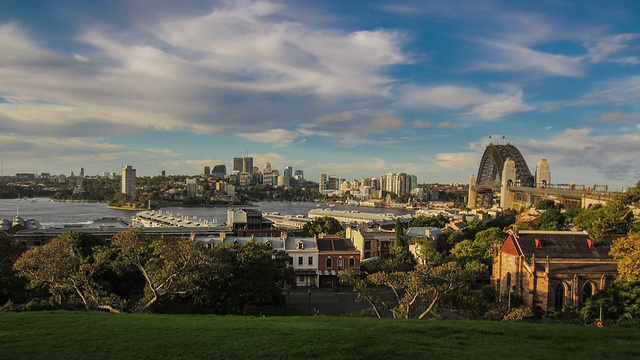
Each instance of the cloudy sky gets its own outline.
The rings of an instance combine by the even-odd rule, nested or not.
[[[390,172],[417,174],[419,182],[467,182],[476,171],[487,143],[512,143],[520,149],[532,171],[540,158],[550,160],[553,183],[608,184],[614,189],[632,186],[640,179],[640,1],[599,2],[569,1],[174,1],[47,1],[5,0],[0,3],[0,149],[3,173],[32,172],[68,173],[84,166],[86,174],[119,171],[123,165],[132,164],[140,175],[155,175],[164,169],[170,174],[198,174],[204,165],[232,164],[232,158],[250,155],[260,169],[267,160],[280,171],[286,166],[304,170],[307,178],[317,181],[320,172],[354,180]]]

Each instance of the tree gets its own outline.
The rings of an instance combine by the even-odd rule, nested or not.
[[[396,247],[407,248],[407,244],[405,240],[404,231],[401,221],[398,217],[395,223],[395,245]]]
[[[54,303],[61,306],[75,306],[80,303],[85,309],[104,309],[114,312],[119,312],[124,305],[124,301],[115,295],[106,291],[100,282],[100,276],[108,270],[111,262],[111,249],[103,245],[100,239],[85,233],[69,232],[56,237],[46,245],[25,252],[14,264],[14,268],[20,276],[24,277],[29,281],[28,287],[34,289],[45,289],[51,294]]]
[[[626,234],[635,229],[633,213],[629,207],[622,201],[616,199],[608,202],[602,206],[597,206],[588,210],[584,210],[574,217],[574,221],[577,226],[587,231],[596,239],[600,239],[607,234]]]
[[[500,228],[492,227],[485,230],[478,232],[474,240],[474,245],[483,250],[486,256],[490,256],[503,244],[507,237],[507,236]]]
[[[617,238],[613,243],[610,250],[610,254],[618,263],[618,269],[619,279],[625,281],[632,281],[640,279],[640,232],[634,232],[625,237]]]
[[[410,227],[431,227],[444,228],[449,221],[447,217],[442,215],[434,216],[428,216],[422,215],[413,218],[410,223]]]
[[[332,217],[327,216],[315,218],[303,226],[303,236],[311,237],[317,235],[324,234],[333,235],[343,230],[343,227],[340,222],[336,219]]]
[[[391,300],[383,297],[376,304],[375,309],[388,309],[398,318],[416,318],[421,319],[430,313],[438,306],[464,296],[479,274],[486,269],[482,267],[466,268],[455,262],[450,262],[439,266],[418,265],[415,270],[406,272],[381,272],[369,275],[368,280],[375,285],[385,287],[392,293]]]
[[[536,209],[542,210],[557,209],[558,209],[558,207],[555,202],[554,200],[546,199],[540,201],[534,205]]]
[[[227,314],[237,312],[243,312],[245,306],[250,304],[265,305],[271,304],[275,305],[283,303],[282,288],[294,283],[294,274],[288,260],[289,256],[283,252],[274,252],[265,245],[255,242],[250,242],[243,245],[235,244],[221,244],[205,250],[206,262],[194,279],[194,285],[190,290],[189,294],[196,304],[212,309],[219,314]]]
[[[566,220],[564,216],[560,211],[555,208],[550,208],[552,209],[545,210],[543,214],[540,216],[539,227],[540,230],[545,230],[558,231],[566,229]]]
[[[631,281],[616,280],[612,285],[597,292],[595,295],[588,299],[583,310],[586,318],[597,319],[600,317],[600,309],[605,320],[613,319],[616,320],[634,320],[636,321],[640,319],[640,282],[637,278]]]
[[[193,278],[198,270],[204,263],[203,247],[188,239],[183,240],[175,239],[155,238],[143,233],[141,229],[131,229],[117,233],[112,240],[112,244],[120,252],[116,265],[119,270],[137,269],[143,277],[145,282],[145,296],[139,303],[139,312],[147,312],[157,301],[176,296],[183,296],[187,294]]]
[[[0,238],[0,304],[3,304],[10,300],[15,302],[20,300],[24,301],[24,290],[26,283],[22,278],[18,277],[13,269],[13,265],[27,249],[24,246],[14,245],[6,238]]]

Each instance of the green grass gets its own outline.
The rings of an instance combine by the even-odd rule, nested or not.
[[[640,359],[640,329],[612,327],[599,328],[565,324],[539,324],[465,321],[409,321],[388,319],[322,317],[264,317],[113,314],[94,312],[28,312],[24,313],[0,313],[0,358],[7,359],[298,359],[384,359],[395,358],[418,359],[604,359]]]

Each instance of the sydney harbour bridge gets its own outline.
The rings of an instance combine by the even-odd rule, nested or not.
[[[542,159],[537,163],[535,174],[532,174],[523,156],[515,146],[507,143],[503,145],[489,144],[486,148],[480,163],[477,176],[471,175],[468,194],[468,207],[473,208],[479,206],[490,207],[499,201],[500,207],[519,210],[529,207],[539,201],[547,199],[551,199],[565,207],[581,206],[587,208],[595,204],[606,202],[614,197],[615,193],[608,191],[608,185],[596,185],[589,187],[572,184],[552,184],[549,161]]]

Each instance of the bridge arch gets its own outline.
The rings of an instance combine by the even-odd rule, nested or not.
[[[509,144],[503,145],[489,144],[485,150],[481,160],[480,165],[476,179],[476,186],[489,186],[501,183],[502,176],[502,172],[506,159],[511,158],[515,163],[516,173],[516,177],[515,181],[517,186],[534,187],[534,178],[529,169],[520,151],[513,145]]]

